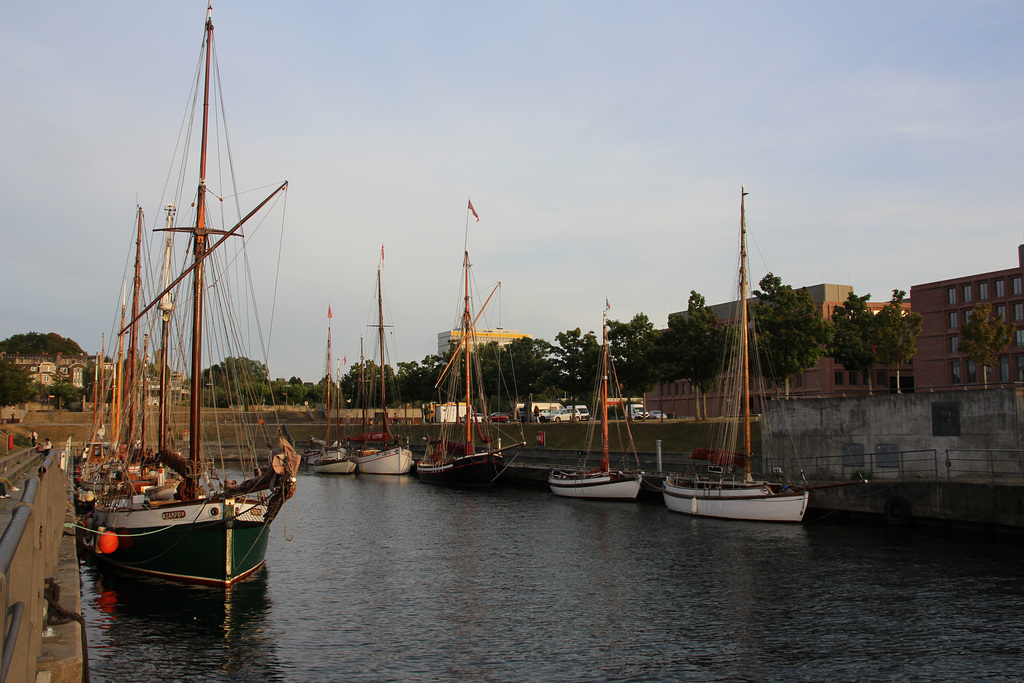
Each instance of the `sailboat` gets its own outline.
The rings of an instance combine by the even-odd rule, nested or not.
[[[739,314],[736,338],[739,342],[737,362],[731,373],[739,382],[743,451],[738,451],[730,444],[723,443],[721,448],[696,449],[693,458],[708,461],[705,471],[668,477],[664,483],[663,496],[667,507],[672,511],[691,515],[742,520],[788,522],[801,522],[807,509],[809,490],[805,487],[754,479],[751,471],[750,350],[747,304],[748,286],[744,197],[748,194],[741,188],[741,213],[739,287]],[[738,478],[727,473],[736,470],[741,474]],[[730,420],[722,423],[728,428]]]
[[[330,321],[333,316],[329,305],[328,314],[327,356],[326,363],[327,370],[326,399],[327,426],[325,441],[318,443],[311,443],[312,447],[305,452],[305,462],[307,469],[316,473],[331,474],[350,474],[355,472],[357,467],[355,459],[350,456],[348,451],[338,443],[331,441],[331,425],[332,421],[331,412],[332,405],[331,401],[333,384],[331,372],[331,336]]]
[[[635,471],[629,472],[612,470],[610,466],[610,445],[608,411],[609,391],[609,371],[610,363],[607,330],[607,305],[602,322],[602,343],[601,352],[598,402],[600,407],[601,443],[601,459],[597,467],[589,470],[584,469],[570,470],[554,470],[549,474],[548,482],[551,492],[560,497],[624,500],[635,500],[639,493],[643,472]],[[625,429],[629,430],[628,418],[625,423]],[[618,403],[623,405],[620,397]],[[635,447],[633,453],[636,458]]]
[[[441,396],[441,403],[454,402],[465,407],[461,422],[442,423],[440,436],[428,439],[427,454],[416,464],[416,471],[422,481],[430,484],[457,487],[487,487],[496,485],[504,468],[504,451],[526,445],[520,431],[517,441],[503,447],[496,426],[484,417],[490,414],[487,409],[478,364],[474,362],[474,355],[478,350],[474,318],[471,311],[469,251],[467,247],[464,252],[463,270],[464,274],[463,307],[458,345],[452,354],[437,383]],[[467,211],[467,237],[469,212],[476,213],[470,200]],[[494,290],[477,314],[478,318],[494,293]]]
[[[203,371],[204,327],[215,331],[231,328],[225,312],[215,325],[204,325],[208,300],[212,315],[217,306],[232,308],[223,289],[228,279],[219,269],[227,266],[218,248],[240,232],[243,225],[288,186],[286,181],[230,230],[218,230],[208,224],[207,191],[206,169],[213,46],[212,8],[207,8],[199,86],[204,87],[198,189],[194,199],[195,223],[186,227],[168,227],[168,232],[189,234],[192,262],[145,307],[135,312],[123,330],[136,328],[147,313],[158,306],[166,328],[173,312],[167,296],[179,283],[190,278],[188,296],[191,310],[181,356],[189,368],[187,391],[182,391],[188,402],[188,429],[179,437],[187,443],[187,453],[177,451],[169,422],[170,382],[163,371],[159,401],[161,413],[156,461],[180,474],[181,482],[169,500],[151,498],[129,486],[114,485],[98,498],[87,526],[95,532],[92,544],[99,560],[125,570],[177,581],[228,586],[250,575],[264,564],[271,523],[295,491],[295,474],[300,458],[278,430],[276,448],[271,446],[268,426],[260,419],[236,425],[243,455],[255,456],[255,434],[261,431],[270,449],[269,463],[255,469],[252,477],[239,483],[213,467],[210,455],[202,447],[215,441],[223,447],[226,437],[220,419],[212,425],[203,425],[203,388],[215,395],[214,370]],[[123,424],[116,435],[129,459],[143,452],[149,435],[143,424]],[[251,386],[264,377],[241,377],[239,358],[227,358],[222,366],[239,372],[231,378],[238,387]],[[148,404],[148,391],[139,390],[147,383],[134,381],[128,386],[135,394],[128,404]],[[168,365],[171,354],[166,344],[160,351],[160,365]],[[139,359],[130,356],[129,362],[133,367]]]
[[[381,407],[379,428],[369,432],[365,432],[351,439],[360,443],[363,448],[356,457],[359,472],[367,474],[398,475],[408,474],[412,470],[413,460],[411,450],[401,442],[398,436],[392,433],[388,418],[386,383],[385,379],[386,353],[384,337],[383,302],[381,283],[381,267],[378,265],[377,276],[378,310],[378,333],[380,360],[379,366],[380,374],[380,393]]]

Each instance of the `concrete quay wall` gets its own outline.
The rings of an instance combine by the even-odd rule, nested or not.
[[[1024,530],[1024,388],[995,388],[975,391],[949,391],[863,397],[783,400],[766,401],[762,437],[766,463],[783,467],[791,476],[802,471],[812,483],[867,478],[870,483],[813,491],[810,503],[812,510],[832,510],[883,517],[889,524],[904,525],[915,521]]]
[[[818,465],[834,468],[850,462],[858,449],[866,456],[883,452],[906,453],[932,451],[937,453],[995,451],[1020,453],[1024,448],[1022,417],[1024,413],[1024,388],[995,388],[984,391],[953,391],[840,398],[773,400],[765,403],[762,436],[765,455],[773,461],[783,463],[790,470]]]

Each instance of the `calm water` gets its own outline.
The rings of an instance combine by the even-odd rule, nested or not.
[[[670,513],[661,505],[562,500],[540,490],[453,491],[426,486],[413,478],[300,476],[299,492],[275,523],[265,571],[229,591],[172,585],[83,568],[83,610],[88,623],[92,681],[861,681],[1018,680],[1024,677],[1024,551],[1020,540],[943,537],[890,529],[824,525],[788,526],[695,519]]]

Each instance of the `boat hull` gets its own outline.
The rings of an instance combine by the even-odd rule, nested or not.
[[[549,475],[548,482],[551,492],[557,496],[573,498],[616,500],[635,500],[639,492],[641,484],[641,477],[639,473],[605,472],[590,473],[578,471],[554,471]]]
[[[310,462],[308,465],[309,470],[316,473],[331,474],[354,474],[357,468],[355,460],[333,460],[329,461],[325,460],[324,461]]]
[[[486,487],[496,485],[503,470],[503,457],[496,453],[481,453],[470,455],[459,456],[440,462],[420,461],[415,468],[422,481],[430,484],[457,487]]]
[[[411,451],[405,448],[394,448],[380,451],[357,458],[358,472],[367,474],[398,475],[408,474],[412,469],[413,460]]]
[[[697,516],[754,521],[791,522],[801,522],[806,511],[809,495],[807,491],[778,490],[767,484],[739,484],[707,482],[687,483],[672,483],[666,480],[663,493],[666,506],[672,511]]]
[[[228,499],[220,501],[188,501],[149,507],[132,505],[105,508],[97,506],[95,512],[97,525],[117,534],[117,548],[108,552],[95,552],[99,560],[124,570],[183,582],[227,586],[245,578],[264,564],[269,537],[269,522],[264,521],[266,505],[256,500]]]

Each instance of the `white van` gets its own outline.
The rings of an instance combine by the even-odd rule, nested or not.
[[[549,421],[553,422],[586,421],[590,419],[590,415],[588,407],[584,405],[570,405],[564,409],[553,414],[549,417]]]
[[[648,417],[648,413],[644,410],[644,406],[641,404],[629,404],[628,407],[630,420],[643,420]]]

